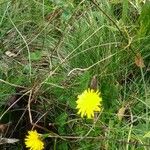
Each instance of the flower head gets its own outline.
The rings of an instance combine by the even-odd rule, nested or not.
[[[77,107],[75,108],[79,109],[78,114],[81,114],[81,117],[87,116],[87,118],[95,117],[94,116],[94,112],[97,111],[99,112],[101,109],[102,103],[101,105],[102,99],[102,97],[100,97],[100,92],[98,91],[99,90],[95,91],[92,89],[88,89],[86,90],[80,95],[78,95],[78,100],[76,101],[77,105]]]
[[[28,134],[25,139],[25,143],[26,147],[30,149],[31,150],[43,150],[44,149],[44,145],[43,141],[42,141],[40,136],[35,129],[34,131],[30,130],[32,131],[28,131]]]

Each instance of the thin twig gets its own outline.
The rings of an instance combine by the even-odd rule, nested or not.
[[[53,135],[48,135],[48,137],[53,138],[57,138],[67,140],[73,140],[82,139],[84,138],[81,136],[67,136]],[[101,136],[95,136],[97,137],[92,136],[88,136],[83,139],[89,140],[110,140],[114,142],[115,139],[113,138],[108,138]],[[117,140],[116,138],[117,142],[122,143],[133,145],[140,146],[144,146],[149,147],[150,145],[150,144],[143,144],[136,142],[138,141],[132,142],[128,142],[124,140]]]
[[[46,112],[40,117],[39,118],[34,124],[32,128],[33,129],[38,122],[49,112]]]
[[[69,72],[67,76],[70,76],[73,72],[78,71],[83,71],[83,72],[88,70],[92,68],[98,64],[108,59],[109,59],[115,55],[120,52],[120,51],[115,53],[111,55],[109,55],[109,56],[98,61],[90,66],[86,68],[75,68]]]

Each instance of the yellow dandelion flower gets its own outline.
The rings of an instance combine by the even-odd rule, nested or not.
[[[28,135],[26,136],[25,141],[26,148],[29,148],[29,150],[43,150],[44,149],[44,145],[43,141],[42,141],[40,136],[35,129],[34,131],[30,130],[32,131],[28,131]]]
[[[92,89],[87,89],[89,90],[85,90],[81,95],[78,95],[78,100],[75,102],[77,103],[77,107],[75,108],[79,109],[78,114],[81,114],[81,117],[87,116],[87,118],[91,119],[89,118],[94,117],[94,112],[97,111],[97,112],[101,111],[102,103],[101,105],[102,99],[102,97],[100,97],[100,92],[98,91],[99,90],[95,91]]]

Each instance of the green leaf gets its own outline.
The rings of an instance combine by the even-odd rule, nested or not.
[[[66,122],[68,116],[67,113],[63,112],[65,113],[63,113],[56,118],[55,121],[59,126],[63,126]]]
[[[146,133],[143,137],[146,138],[150,138],[150,131]]]
[[[61,142],[63,143],[59,143],[57,147],[58,150],[68,150],[69,148],[68,147],[68,143],[66,142]]]
[[[67,101],[69,102],[69,106],[74,109],[76,108],[76,104],[77,105],[75,100],[73,99],[69,100],[71,101]],[[77,98],[76,97],[76,99],[77,99]]]
[[[145,35],[149,35],[150,33],[149,29],[150,27],[150,15],[147,14],[150,14],[150,2],[145,2],[147,3],[143,6],[141,14],[139,18],[140,24],[140,28],[138,32],[139,32],[140,37],[144,37]]]
[[[0,67],[0,71],[6,75],[7,77],[8,72],[10,69],[8,65],[8,64],[3,61],[0,61],[0,65],[1,63]]]
[[[42,56],[40,51],[34,51],[36,52],[31,52],[30,55],[31,60],[36,61],[40,60]]]

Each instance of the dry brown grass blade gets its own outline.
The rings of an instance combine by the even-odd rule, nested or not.
[[[120,121],[123,119],[126,108],[127,107],[122,106],[124,107],[121,107],[118,111],[117,116]]]
[[[95,90],[96,91],[98,87],[98,82],[97,77],[98,76],[94,75],[91,80],[90,87],[90,88]]]
[[[0,123],[0,135],[1,135],[8,129],[10,124],[12,123],[11,122],[5,123],[7,124]]]
[[[145,67],[144,61],[140,53],[137,53],[135,57],[135,62],[136,66],[140,67],[141,68]]]

